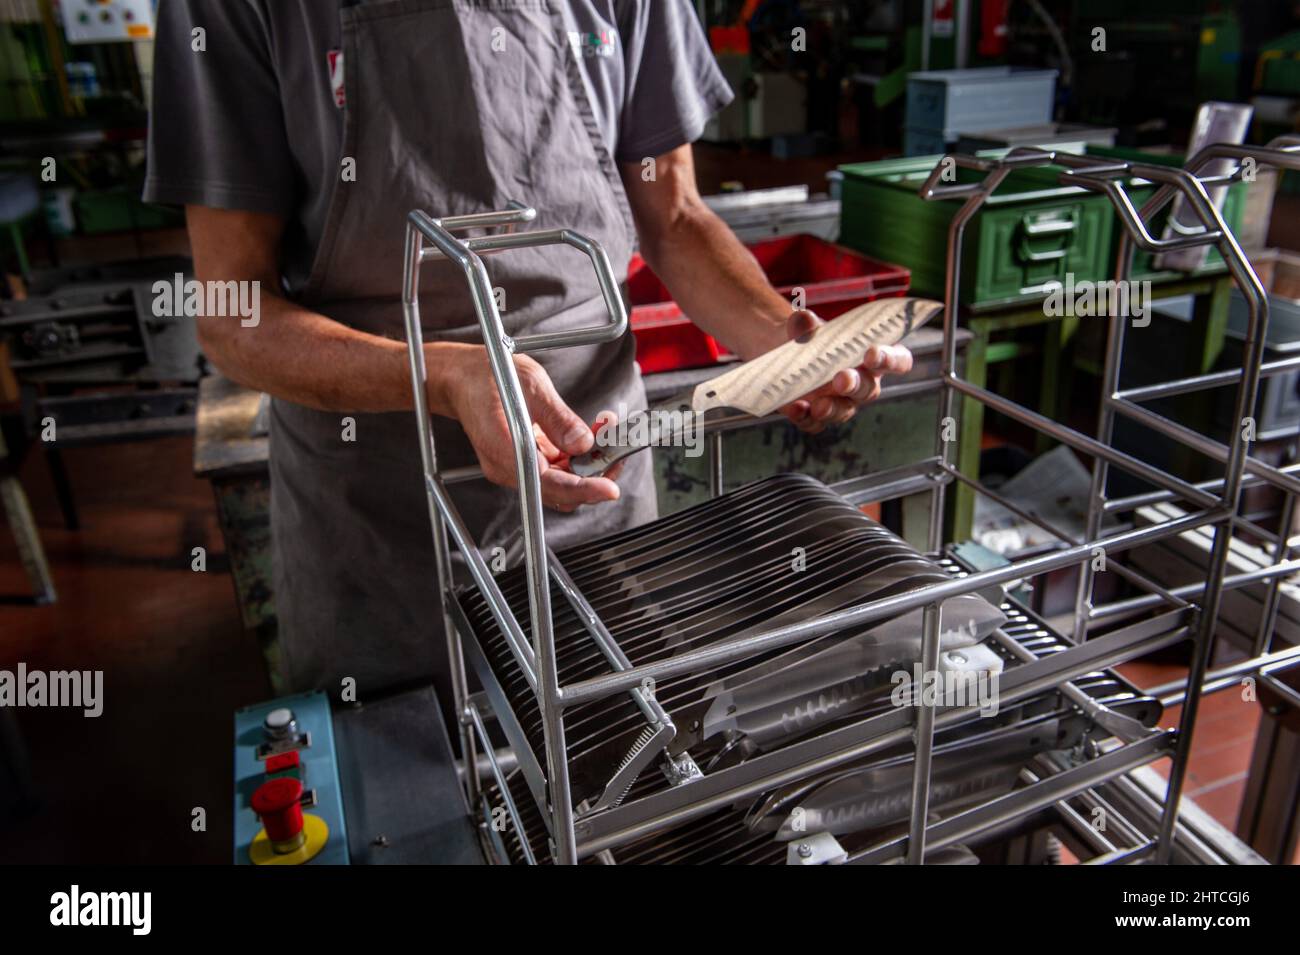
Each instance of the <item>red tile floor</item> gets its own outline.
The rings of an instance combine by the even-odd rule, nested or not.
[[[1230,830],[1235,830],[1260,715],[1258,703],[1243,701],[1240,689],[1228,689],[1204,697],[1198,715],[1183,793]],[[1121,673],[1140,688],[1150,688],[1185,676],[1186,668],[1176,664],[1136,661],[1119,667]],[[1165,727],[1176,727],[1181,714],[1181,706],[1166,708],[1160,724]],[[1162,776],[1168,777],[1170,760],[1162,760],[1153,766]]]

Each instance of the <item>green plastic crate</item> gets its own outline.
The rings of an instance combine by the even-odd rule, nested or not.
[[[1112,208],[1107,197],[1057,183],[1058,169],[1038,168],[1013,171],[966,226],[960,301],[978,310],[1041,300],[1051,282],[1062,282],[1069,271],[1077,281],[1107,278],[1115,226]],[[917,294],[942,298],[944,290],[948,227],[961,202],[946,200],[927,202],[917,192],[940,158],[936,155],[842,166],[841,243],[912,270],[912,288]],[[978,181],[983,175],[957,169],[958,181]]]

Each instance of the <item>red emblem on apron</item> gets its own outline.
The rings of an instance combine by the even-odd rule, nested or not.
[[[330,83],[336,107],[341,109],[345,107],[344,66],[343,50],[332,50],[327,53],[328,70]]]

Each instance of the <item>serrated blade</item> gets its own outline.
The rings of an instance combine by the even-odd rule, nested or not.
[[[869,302],[821,325],[804,340],[791,341],[696,387],[692,403],[694,410],[701,413],[712,408],[732,408],[762,417],[830,382],[838,372],[858,366],[870,345],[894,345],[911,332],[923,325],[942,309],[941,303],[920,298],[898,298]]]
[[[622,459],[645,448],[674,443],[674,429],[698,429],[700,416],[713,409],[732,408],[761,418],[830,382],[838,372],[860,365],[869,346],[894,345],[942,311],[942,304],[931,300],[907,297],[868,302],[825,323],[801,340],[793,340],[696,386],[694,390],[674,397],[630,418],[637,424],[614,440],[601,434],[591,452],[571,458],[569,468],[583,478],[602,475]]]

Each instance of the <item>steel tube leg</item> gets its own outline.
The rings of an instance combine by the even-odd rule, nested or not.
[[[1237,510],[1248,447],[1242,422],[1255,408],[1268,312],[1267,298],[1261,283],[1199,181],[1187,175],[1190,180],[1186,194],[1191,204],[1209,228],[1213,227],[1223,231],[1219,249],[1246,297],[1249,309],[1242,380],[1237,395],[1232,443],[1225,469],[1223,501],[1233,514]],[[1156,863],[1167,864],[1171,856],[1178,808],[1190,753],[1192,731],[1199,708],[1205,674],[1212,655],[1215,629],[1220,606],[1232,531],[1231,518],[1217,524],[1191,669],[1188,679],[1188,690],[1179,726],[1179,735],[1159,831]]]
[[[912,701],[917,708],[915,732],[915,759],[907,858],[908,864],[924,865],[925,837],[931,781],[931,771],[936,712],[939,698],[931,705],[926,705],[922,696]],[[940,640],[941,608],[937,603],[925,607],[923,613],[923,642],[921,682],[914,687],[914,692],[922,694],[925,680],[937,678]]]
[[[1272,636],[1280,601],[1279,585],[1283,576],[1279,575],[1268,579],[1266,596],[1253,648],[1252,655],[1257,657],[1266,654],[1271,647]],[[1283,563],[1289,556],[1289,547],[1290,529],[1294,515],[1296,500],[1292,494],[1284,494],[1284,501],[1279,520],[1278,534],[1273,554],[1273,564]]]
[[[1118,314],[1110,316],[1103,372],[1102,396],[1114,395],[1118,390],[1127,318]],[[1088,509],[1084,540],[1095,540],[1099,536],[1104,516],[1105,490],[1108,474],[1108,462],[1096,457],[1093,462]],[[1079,643],[1087,639],[1088,623],[1091,615],[1094,579],[1091,560],[1080,565],[1075,604],[1074,642]],[[1133,239],[1126,231],[1121,234],[1115,273],[1117,282],[1127,282],[1131,273]],[[1101,400],[1096,436],[1097,440],[1109,445],[1113,438],[1115,412],[1109,401]]]
[[[455,712],[463,762],[467,808],[472,811],[478,802],[477,745],[467,714],[467,680],[461,638],[446,604],[454,584],[445,520],[426,488],[426,499],[432,527],[439,603],[447,648]],[[412,378],[413,400],[423,466],[426,474],[437,474],[436,449],[429,421],[426,386],[427,378],[418,300],[419,268],[422,257],[422,240],[419,232],[408,222],[406,233],[403,295],[405,327]]]
[[[987,195],[1002,177],[991,177],[992,185],[968,198],[955,215],[949,227],[945,281],[944,338],[942,358],[942,374],[943,388],[939,403],[939,419],[936,423],[935,454],[945,465],[952,463],[951,442],[944,440],[945,420],[954,419],[957,397],[949,379],[956,374],[956,341],[961,275],[961,252],[966,224],[982,205]],[[928,542],[928,550],[937,554],[942,547],[945,504],[945,485],[937,482],[932,492]]]
[[[1203,692],[1203,685],[1214,643],[1213,637],[1216,625],[1231,532],[1231,523],[1226,521],[1217,525],[1210,561],[1211,573],[1206,585],[1205,604],[1202,609],[1194,641],[1193,655],[1183,707],[1178,726],[1178,736],[1157,837],[1156,864],[1168,864],[1172,852],[1174,833],[1195,725]]]

